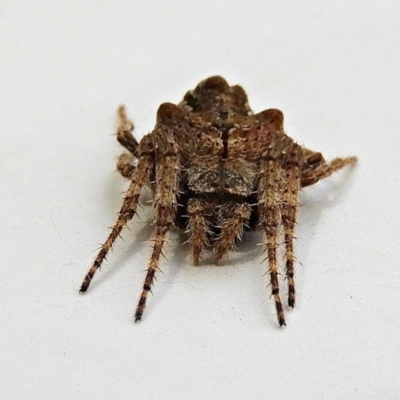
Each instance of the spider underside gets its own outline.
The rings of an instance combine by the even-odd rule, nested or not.
[[[355,157],[337,158],[327,163],[322,155],[297,144],[283,130],[283,113],[276,109],[269,109],[256,114],[251,111],[245,91],[239,86],[230,86],[222,77],[214,76],[199,83],[195,89],[186,93],[180,104],[162,103],[158,110],[155,128],[138,143],[132,134],[134,125],[127,119],[123,106],[119,108],[119,126],[117,132],[117,141],[128,151],[118,158],[117,169],[130,183],[116,222],[83,281],[80,291],[85,292],[114,242],[125,226],[135,216],[141,192],[144,187],[150,187],[154,193],[155,223],[155,232],[151,254],[141,295],[135,313],[135,321],[141,320],[146,304],[147,296],[153,285],[164,243],[171,228],[177,226],[186,230],[194,264],[199,265],[205,249],[210,247],[214,250],[216,263],[220,261],[228,251],[235,249],[235,242],[241,235],[244,228],[263,230],[265,235],[264,243],[267,255],[269,280],[275,304],[279,326],[286,325],[279,287],[277,255],[279,228],[283,228],[285,252],[285,272],[288,288],[288,306],[295,307],[294,258],[293,240],[299,202],[300,189],[314,184],[342,168],[355,162]]]

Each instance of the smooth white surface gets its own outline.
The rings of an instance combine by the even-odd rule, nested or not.
[[[400,399],[399,366],[400,311],[399,306],[400,90],[400,3],[394,1],[326,2],[204,1],[53,1],[0,3],[0,129],[1,253],[0,308],[0,399]],[[292,137],[329,157],[358,155],[359,165],[304,191],[297,232],[297,275],[298,307],[287,311],[287,328],[278,328],[259,246],[260,236],[249,236],[223,266],[192,267],[187,249],[174,234],[142,323],[133,325],[133,312],[138,299],[149,254],[147,221],[151,218],[151,207],[143,207],[141,219],[131,223],[86,295],[78,295],[78,287],[95,254],[96,245],[105,239],[118,211],[126,184],[115,172],[115,158],[121,150],[113,136],[116,106],[124,102],[135,124],[138,138],[153,128],[157,106],[164,101],[178,102],[186,91],[211,74],[223,74],[231,84],[241,84],[247,91],[254,111],[275,107],[285,111],[287,131]]]

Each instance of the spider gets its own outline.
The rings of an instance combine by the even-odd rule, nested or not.
[[[235,250],[235,243],[241,236],[244,229],[262,229],[265,235],[264,244],[267,255],[269,279],[279,325],[286,325],[278,279],[279,271],[277,259],[278,238],[281,226],[283,230],[285,252],[285,272],[288,288],[288,306],[295,307],[294,256],[293,240],[299,202],[299,190],[314,184],[342,168],[356,162],[356,157],[337,158],[327,163],[320,152],[315,152],[296,143],[284,133],[282,112],[276,109],[268,109],[256,114],[250,109],[245,91],[238,85],[230,86],[221,76],[212,76],[199,83],[194,90],[188,91],[179,105],[164,103],[159,106],[155,128],[138,143],[132,134],[134,126],[127,117],[123,105],[118,109],[119,121],[117,140],[127,151],[120,156],[117,163],[117,169],[130,183],[116,222],[85,277],[79,292],[86,292],[93,278],[116,239],[126,225],[135,215],[142,189],[146,187],[151,188],[154,195],[155,221],[155,234],[146,276],[135,314],[135,322],[141,320],[159,265],[159,260],[170,229],[177,226],[186,230],[194,264],[199,264],[206,249],[213,249],[217,263],[231,250]]]

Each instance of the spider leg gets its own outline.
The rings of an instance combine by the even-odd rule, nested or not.
[[[126,116],[125,108],[122,104],[118,109],[117,114],[118,112],[118,118],[119,122],[116,135],[118,142],[132,154],[137,158],[139,158],[139,145],[137,141],[132,134],[134,127],[133,123]]]
[[[244,225],[250,217],[251,211],[251,207],[246,203],[238,203],[232,205],[230,204],[221,206],[221,213],[220,220],[222,221],[221,232],[217,239],[216,247],[215,262],[218,263],[227,252],[235,248],[235,241],[237,237],[241,237]]]
[[[175,218],[177,203],[179,160],[178,162],[177,147],[170,131],[160,129],[155,131],[157,151],[156,156],[156,174],[155,197],[155,234],[154,243],[142,291],[135,313],[135,322],[140,321],[144,311],[148,294],[151,290],[158,267],[159,260],[167,234],[174,222]]]
[[[193,261],[195,265],[198,265],[201,260],[202,256],[202,252],[205,246],[209,245],[207,234],[208,236],[209,230],[208,222],[206,219],[207,204],[202,200],[193,198],[188,201],[187,210],[189,219],[188,224],[189,242],[192,249]]]
[[[93,264],[87,273],[80,288],[80,292],[86,292],[96,271],[100,267],[108,252],[126,224],[131,220],[136,213],[136,210],[140,195],[141,189],[149,184],[151,171],[154,165],[153,154],[145,153],[144,155],[140,156],[137,168],[131,178],[132,180],[126,194],[116,222],[111,231],[109,236],[102,246]]]
[[[300,175],[299,164],[295,165],[290,165],[290,168],[286,172],[285,178],[286,182],[283,194],[283,200],[281,206],[282,221],[284,233],[286,252],[286,276],[288,283],[288,305],[293,308],[295,304],[294,261],[295,260],[293,243],[295,223],[296,224],[299,197]]]
[[[280,326],[286,325],[284,313],[281,299],[278,279],[277,248],[277,244],[278,230],[281,216],[280,212],[282,177],[282,170],[279,162],[270,157],[261,161],[261,174],[258,183],[258,195],[259,221],[265,232],[268,261],[269,266],[268,271],[272,292],[274,298],[278,321]]]
[[[336,158],[329,162],[325,162],[317,163],[314,168],[309,169],[301,173],[301,187],[306,187],[314,184],[323,179],[328,177],[337,171],[346,166],[354,164],[358,159],[355,157],[349,157],[345,158]]]
[[[304,163],[301,168],[302,173],[306,171],[311,169],[315,169],[326,162],[326,161],[323,156],[320,152],[316,152],[312,150],[303,147]]]
[[[117,166],[117,171],[125,178],[129,180],[136,169],[136,166],[132,164],[133,156],[132,154],[127,153],[123,153],[118,157]]]
[[[169,225],[157,225],[155,229],[155,233],[154,244],[152,248],[152,252],[146,275],[145,280],[142,291],[135,313],[135,323],[141,320],[146,304],[147,296],[150,291],[154,281],[156,270],[159,269],[158,265],[160,256],[162,252],[163,245],[166,239],[166,235],[169,229]]]

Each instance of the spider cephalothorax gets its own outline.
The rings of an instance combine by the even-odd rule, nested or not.
[[[132,134],[133,124],[127,119],[123,106],[119,110],[120,122],[117,133],[117,140],[129,151],[120,156],[117,166],[118,170],[130,183],[116,222],[83,282],[80,291],[85,292],[113,243],[127,223],[135,215],[141,191],[145,187],[151,187],[154,193],[155,225],[154,243],[141,296],[135,314],[135,321],[140,320],[146,305],[147,296],[152,287],[165,240],[172,227],[177,226],[186,229],[194,263],[199,263],[206,248],[213,248],[216,263],[230,250],[235,249],[235,242],[241,235],[244,227],[264,230],[268,263],[268,272],[279,324],[286,325],[279,288],[277,254],[279,227],[283,227],[285,254],[285,273],[288,284],[288,305],[294,307],[295,300],[293,239],[299,200],[299,190],[329,176],[339,169],[356,161],[355,157],[337,158],[327,163],[321,153],[312,151],[297,144],[283,130],[283,113],[275,108],[255,114],[250,109],[245,91],[239,86],[230,86],[222,77],[214,76],[200,82],[194,90],[187,92],[180,104],[163,103],[158,109],[156,127],[138,143]]]

